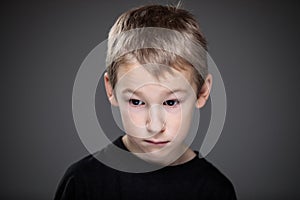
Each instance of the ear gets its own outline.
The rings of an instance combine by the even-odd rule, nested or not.
[[[105,88],[108,99],[113,106],[118,106],[118,103],[114,94],[114,91],[110,82],[109,75],[108,77],[107,71],[104,75],[104,80]]]
[[[212,75],[210,74],[208,74],[203,85],[202,86],[202,87],[198,95],[198,97],[196,103],[196,107],[198,108],[202,108],[205,104],[209,97],[212,85]]]

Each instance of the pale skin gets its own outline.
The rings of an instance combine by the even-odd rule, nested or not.
[[[104,79],[105,87],[107,96],[111,104],[119,107],[124,128],[126,133],[121,139],[130,152],[147,161],[165,165],[178,165],[187,162],[196,156],[195,152],[189,148],[184,144],[184,140],[187,136],[194,109],[199,109],[203,107],[209,98],[212,82],[212,76],[208,74],[202,87],[198,95],[196,95],[196,85],[191,81],[189,70],[185,71],[178,71],[173,68],[174,74],[168,74],[158,79],[152,75],[141,65],[136,63],[118,67],[118,81],[114,89],[112,88],[108,74],[105,72]]]

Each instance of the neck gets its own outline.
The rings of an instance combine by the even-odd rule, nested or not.
[[[177,160],[170,164],[170,166],[174,166],[178,165],[183,164],[191,160],[196,157],[196,153],[192,150],[189,147]]]

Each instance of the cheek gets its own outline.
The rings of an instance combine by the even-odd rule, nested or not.
[[[182,124],[183,119],[182,117],[182,113],[180,112],[176,113],[167,113],[166,117],[168,118],[166,119],[167,125],[167,133],[171,135],[172,137],[176,137],[176,136],[180,131]]]
[[[185,107],[182,107],[181,111],[177,113],[169,113],[168,116],[169,131],[171,132],[173,136],[180,137],[185,137],[187,134],[189,130],[192,119],[193,113],[193,107],[189,106]]]
[[[120,108],[121,116],[123,124],[124,127],[127,132],[133,132],[133,130],[137,129],[141,129],[145,127],[146,113],[145,109],[138,109],[132,108],[129,106],[125,106],[125,105],[121,107]]]
[[[193,109],[189,109],[189,110],[186,111],[188,112],[184,112],[183,114],[184,124],[183,122],[181,128],[183,133],[184,131],[187,134],[191,126],[192,119],[194,110]]]
[[[126,111],[128,119],[130,120],[132,125],[135,125],[133,126],[141,128],[145,127],[147,113],[146,109],[142,109],[132,108],[128,107],[128,109]]]

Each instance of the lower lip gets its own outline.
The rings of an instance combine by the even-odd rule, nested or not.
[[[144,140],[146,143],[157,146],[163,146],[169,143],[168,141],[166,142],[153,142],[148,140]]]

